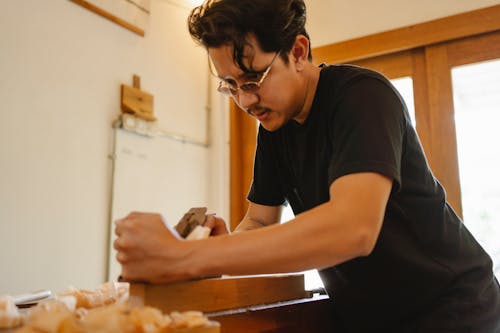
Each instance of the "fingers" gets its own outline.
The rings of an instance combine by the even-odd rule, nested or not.
[[[113,243],[113,248],[117,251],[116,258],[119,263],[123,265],[139,258],[140,258],[141,253],[138,253],[133,243],[127,238],[122,236],[117,238]]]
[[[129,262],[132,258],[132,256],[136,251],[136,245],[134,242],[133,235],[135,234],[134,230],[136,222],[133,217],[132,213],[126,217],[115,221],[115,233],[117,236],[113,243],[113,247],[117,252],[116,258],[119,263],[122,264]]]
[[[115,233],[117,236],[113,243],[113,247],[117,250],[116,259],[121,265],[122,269],[122,277],[127,280],[156,281],[166,281],[166,279],[180,278],[180,273],[175,271],[173,275],[168,272],[171,267],[177,267],[176,261],[183,257],[186,242],[182,242],[169,232],[161,215],[153,213],[132,213],[121,219],[115,221]],[[220,224],[224,224],[222,219],[215,219],[209,223],[215,226]],[[181,273],[185,275],[185,269]]]
[[[132,221],[136,220],[130,214],[126,217],[121,219],[119,219],[114,222],[115,224],[115,233],[117,236],[121,236],[127,229],[133,228],[134,222]]]
[[[139,226],[141,222],[141,217],[140,213],[137,213],[133,212],[126,216],[125,218],[119,219],[114,222],[115,224],[115,231],[114,229],[115,234],[119,237],[127,233],[136,233],[138,230]]]
[[[206,222],[205,220],[204,226],[205,226],[211,229],[211,236],[215,236],[227,234],[229,233],[225,221],[221,218],[215,215],[210,214],[212,215],[207,215]]]
[[[114,222],[115,226],[114,231],[115,235],[119,237],[122,233],[122,224],[124,219],[119,219]]]
[[[119,263],[123,265],[130,261],[126,253],[122,252],[118,252],[116,255],[116,258]]]
[[[212,229],[215,227],[216,220],[215,219],[215,215],[213,214],[208,214],[206,217],[206,219],[203,225],[204,226],[209,228]]]
[[[120,251],[124,251],[128,250],[132,247],[125,237],[119,237],[113,242],[113,246],[115,250]]]
[[[117,250],[116,259],[121,265],[122,269],[122,276],[125,280],[134,281],[149,281],[153,277],[158,275],[153,272],[165,266],[157,265],[158,254],[162,249],[167,248],[174,247],[174,244],[167,242],[173,238],[167,231],[162,218],[159,214],[134,212],[121,219],[115,221],[115,229],[114,231],[117,236],[113,243],[113,247]]]

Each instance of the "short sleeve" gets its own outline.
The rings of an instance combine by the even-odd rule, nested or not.
[[[247,199],[254,203],[270,206],[278,206],[284,204],[285,200],[285,197],[282,186],[279,173],[277,169],[277,164],[272,149],[271,134],[261,127],[260,127],[257,141],[257,145],[254,162],[253,179]]]
[[[403,149],[405,114],[405,105],[390,83],[377,78],[365,77],[348,84],[343,91],[343,97],[336,106],[331,121],[333,125],[331,130],[330,137],[334,152],[331,159],[328,172],[330,185],[335,179],[348,174],[363,172],[374,172],[382,174],[394,180],[395,190],[399,189],[401,182],[401,161]]]

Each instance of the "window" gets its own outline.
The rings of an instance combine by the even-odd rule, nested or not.
[[[409,112],[411,121],[414,127],[416,126],[415,113],[414,101],[413,92],[413,81],[411,77],[401,77],[403,78],[392,79],[391,82],[402,96],[405,102]]]
[[[500,60],[496,60],[452,68],[452,76],[454,99],[461,191],[464,223],[493,259],[496,276],[500,278],[500,182],[496,181],[500,167],[500,132],[498,128],[500,120]]]
[[[316,269],[305,271],[304,270],[305,290],[317,290],[324,287],[323,283]],[[288,204],[283,207],[281,223],[285,223],[290,220],[294,218],[294,215],[290,205]]]

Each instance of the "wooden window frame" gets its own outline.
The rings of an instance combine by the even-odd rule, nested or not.
[[[325,62],[328,63],[344,63],[402,51],[476,35],[500,30],[499,29],[500,21],[500,5],[493,6],[460,14],[388,31],[354,39],[347,41],[331,44],[319,47],[313,49],[313,55],[317,63]]]
[[[257,121],[242,110],[241,111],[231,98],[229,107],[230,117],[230,207],[230,217],[229,224],[231,230],[234,230],[244,216],[248,207],[248,203],[246,199],[253,177],[253,168],[256,143],[257,129]]]
[[[454,114],[451,75],[451,67],[493,59],[500,57],[500,5],[497,5],[419,24],[355,39],[314,48],[312,52],[315,63],[350,63],[378,70],[390,78],[412,76],[413,84],[417,130],[431,168],[436,176],[446,189],[448,200],[459,216],[462,216],[462,211]],[[231,104],[230,139],[231,225],[234,229],[246,212],[246,196],[252,177],[253,160],[256,142],[256,122]],[[237,116],[232,113],[243,114]]]

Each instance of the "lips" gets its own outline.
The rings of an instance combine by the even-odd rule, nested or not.
[[[254,110],[249,112],[260,121],[266,120],[269,115],[269,110]]]

